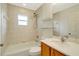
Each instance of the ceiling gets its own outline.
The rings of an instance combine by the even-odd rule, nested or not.
[[[71,7],[75,5],[77,5],[77,3],[57,3],[57,4],[53,6],[53,13],[59,12],[66,9]]]
[[[21,7],[27,8],[32,10],[36,10],[42,5],[44,4],[42,3],[11,3],[9,4],[15,5]]]
[[[53,11],[53,13],[55,13],[63,10],[73,6],[77,4],[73,3],[52,3]],[[36,10],[45,3],[11,3],[9,4],[15,5],[21,7],[27,8],[35,11]]]

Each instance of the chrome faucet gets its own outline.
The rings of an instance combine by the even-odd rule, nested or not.
[[[61,38],[61,42],[66,42],[64,41],[68,38],[66,36],[62,36]]]
[[[65,40],[69,38],[71,34],[72,33],[68,33],[68,35],[65,35],[61,37],[61,42],[65,42]]]

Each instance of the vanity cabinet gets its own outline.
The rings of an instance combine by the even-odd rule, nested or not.
[[[44,56],[50,56],[50,47],[43,43],[41,43],[41,49],[42,47],[41,51],[41,55]]]
[[[66,56],[64,54],[60,52],[53,48],[52,48],[46,44],[42,42],[41,43],[41,56]]]

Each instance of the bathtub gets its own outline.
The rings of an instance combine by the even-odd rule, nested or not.
[[[40,44],[37,43],[39,42],[31,41],[33,42],[28,42],[15,44],[14,45],[12,44],[13,45],[8,45],[5,49],[5,51],[3,55],[6,56],[29,56],[29,54],[28,50],[32,47],[40,45]]]

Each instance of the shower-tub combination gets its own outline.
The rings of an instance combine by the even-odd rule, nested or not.
[[[40,57],[40,50],[41,52],[40,44],[40,40],[41,38],[52,37],[53,33],[52,34],[53,30],[52,31],[53,27],[52,29],[53,25],[52,27],[52,22],[51,18],[49,21],[49,19],[43,20],[41,20],[37,18],[39,15],[34,13],[36,11],[30,11],[29,9],[29,11],[26,9],[19,8],[19,7],[8,4],[7,4],[3,3],[5,4],[0,4],[0,11],[1,9],[0,13],[1,13],[3,14],[0,14],[3,18],[0,19],[0,20],[2,23],[0,23],[1,26],[0,27],[1,31],[0,29],[0,32],[3,32],[5,35],[6,36],[5,39],[1,39],[0,40],[4,41],[2,42],[4,43],[0,43],[1,44],[3,44],[4,47],[0,47],[0,51],[1,49],[0,54],[2,51],[2,55],[3,55],[7,56],[5,55],[12,56],[37,56],[39,55]],[[27,24],[25,28],[25,26],[18,25],[17,22],[18,21],[17,18],[18,14],[16,13],[23,13],[20,15],[25,16],[27,17],[27,15],[29,19],[28,22],[29,25],[27,27]],[[39,32],[38,36],[40,37],[35,39],[35,38],[36,37],[36,35],[37,37],[37,32]],[[16,44],[12,42],[18,42],[19,40],[19,43],[16,43]],[[10,44],[7,43],[9,40]],[[0,36],[5,36],[1,34]],[[21,42],[21,41],[25,41],[26,42]],[[34,39],[33,41],[30,40]],[[8,11],[8,15],[7,13]],[[3,10],[3,13],[2,12]],[[3,22],[2,21],[3,19]]]
[[[34,28],[35,24],[34,26],[35,20],[35,19],[33,15],[34,12],[29,10],[29,11],[26,9],[21,8],[8,4],[5,3],[3,4],[0,3],[0,17],[1,15],[0,20],[0,55],[11,55],[15,56],[19,55],[17,56],[22,55],[23,56],[34,55],[32,53],[36,54],[35,53],[37,54],[35,55],[39,55],[41,53],[38,53],[40,51],[39,44],[38,42],[35,42],[35,40],[32,41],[28,39],[32,39],[29,37],[33,37],[34,36],[33,40],[35,37],[34,33],[35,34],[34,30],[35,32]],[[16,24],[16,23],[17,22],[15,16],[16,18],[17,15],[15,15],[17,12],[20,13],[22,12],[20,11],[16,11],[19,10],[24,10],[22,11],[28,13],[25,15],[29,17],[27,18],[31,19],[27,22],[29,22],[29,26],[25,26],[27,27],[24,26],[21,26]],[[17,39],[18,41],[21,40],[19,43],[14,44],[16,43],[14,43],[13,45],[12,40],[15,42],[16,42]],[[10,43],[12,44],[7,44],[8,41],[12,42]],[[17,9],[13,12],[11,11],[14,9]],[[28,40],[24,42],[20,42],[23,41],[24,40]],[[14,18],[15,18],[15,22],[14,20],[13,22]],[[13,18],[13,14],[14,14],[14,15],[15,17],[14,16]],[[15,27],[13,26],[14,24],[15,26]],[[16,25],[18,26],[16,28]],[[25,14],[24,12],[24,14],[23,17]],[[19,33],[16,33],[17,32]],[[13,34],[14,33],[16,34]],[[2,45],[4,46],[1,46]],[[37,50],[34,50],[35,49]]]

